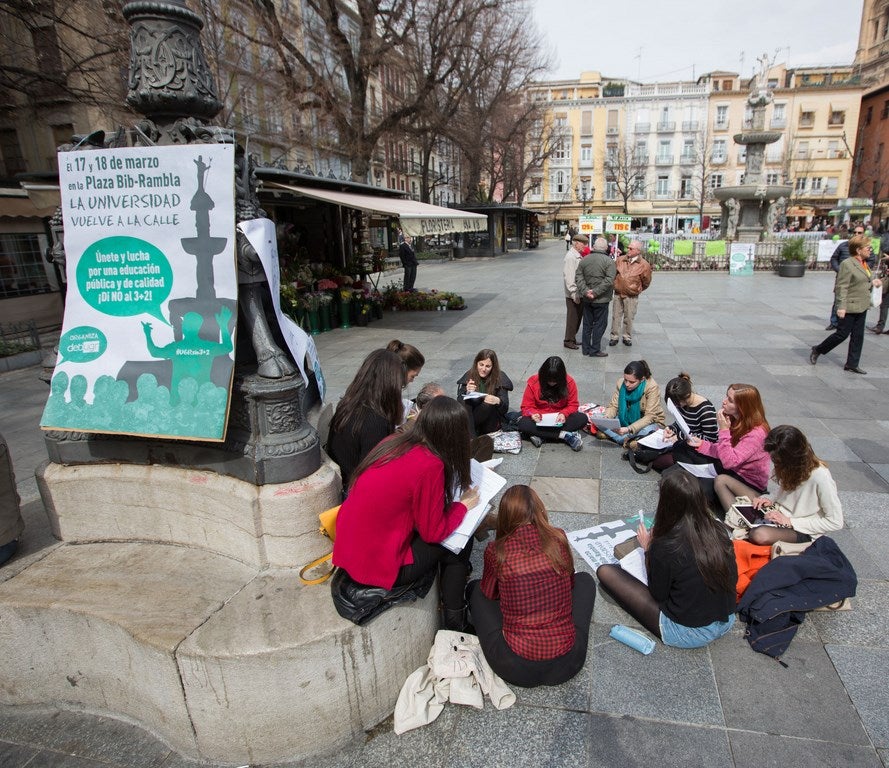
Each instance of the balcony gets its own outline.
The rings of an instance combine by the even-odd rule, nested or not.
[[[657,122],[657,132],[674,132],[676,128],[676,124],[675,121],[667,121],[663,122]]]
[[[728,130],[729,125],[728,120],[720,120],[718,119],[714,121],[713,129],[719,131],[723,131]]]
[[[632,158],[632,163],[639,165],[647,165],[649,162],[649,156],[646,154],[634,154]]]
[[[772,118],[769,124],[771,129],[785,129],[787,125],[786,118]]]
[[[656,192],[655,197],[656,200],[672,199],[673,196],[671,191],[668,190],[664,191],[660,191]]]
[[[634,127],[634,133],[646,133],[650,132],[651,128],[651,124],[647,122],[637,122]]]
[[[847,155],[846,150],[827,150],[827,159],[845,159]]]
[[[698,130],[700,126],[699,121],[682,121],[682,130],[686,132],[693,132]]]
[[[714,153],[711,157],[711,164],[724,164],[727,160],[727,154],[718,154]]]
[[[606,130],[606,134],[609,135],[618,135],[619,133],[619,128],[617,127],[608,127]]]
[[[697,158],[694,153],[685,153],[683,152],[680,156],[680,164],[684,165],[688,165],[696,163]]]
[[[641,190],[634,190],[631,195],[632,199],[637,200],[641,200],[646,198],[645,189]]]
[[[673,165],[673,155],[656,155],[655,160],[655,165],[662,166],[669,165]]]

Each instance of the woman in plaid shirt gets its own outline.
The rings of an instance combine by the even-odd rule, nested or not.
[[[500,501],[495,539],[485,550],[483,578],[469,584],[470,610],[485,658],[496,673],[508,683],[526,687],[561,684],[576,675],[585,662],[590,624],[595,598],[595,582],[589,573],[574,573],[573,561],[564,531],[552,526],[540,497],[528,485],[517,485],[508,489]]]

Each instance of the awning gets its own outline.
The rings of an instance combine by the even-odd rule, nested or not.
[[[283,189],[306,197],[377,214],[398,217],[402,233],[412,236],[421,236],[459,232],[471,232],[487,230],[487,216],[428,204],[406,199],[384,197],[289,185],[275,182],[264,182],[263,188],[268,190]]]
[[[0,217],[23,218],[43,218],[51,216],[54,213],[56,206],[52,206],[44,208],[39,208],[27,197],[0,197]]]

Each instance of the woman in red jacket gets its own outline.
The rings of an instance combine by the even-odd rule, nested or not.
[[[497,518],[496,539],[485,549],[483,579],[471,583],[468,590],[472,616],[484,655],[493,670],[507,682],[526,687],[560,684],[573,677],[582,667],[586,658],[589,630],[595,599],[595,582],[589,573],[574,573],[573,561],[564,531],[551,525],[541,499],[528,485],[517,485],[508,489],[501,499]]]
[[[440,396],[430,401],[421,411],[412,427],[385,440],[371,450],[355,471],[351,489],[339,512],[333,551],[333,564],[344,569],[355,582],[387,589],[411,583],[434,568],[439,568],[441,596],[447,628],[464,631],[466,626],[465,588],[473,539],[456,555],[439,544],[461,524],[466,512],[478,502],[478,491],[470,485],[470,440],[467,416],[462,406],[452,398]]]
[[[580,431],[587,422],[586,416],[578,411],[579,406],[577,386],[574,379],[567,374],[564,362],[560,357],[552,356],[545,361],[536,375],[529,377],[521,405],[521,418],[518,424],[519,432],[529,439],[535,447],[540,447],[547,440],[562,440],[575,451],[582,451],[583,443]],[[543,417],[550,417],[553,423],[543,426],[541,421],[548,421]]]

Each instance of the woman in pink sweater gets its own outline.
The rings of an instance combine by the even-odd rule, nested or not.
[[[420,412],[413,426],[384,440],[373,449],[356,469],[351,489],[339,512],[333,551],[333,563],[344,570],[356,582],[389,590],[415,581],[422,575],[435,568],[439,570],[441,596],[445,611],[445,624],[448,629],[465,630],[466,610],[464,595],[473,538],[457,555],[439,544],[459,526],[466,514],[478,501],[478,490],[471,487],[470,466],[470,442],[468,420],[462,405],[452,398],[440,396],[430,401]]]
[[[770,465],[770,458],[763,445],[770,428],[765,416],[764,407],[758,390],[754,385],[736,383],[729,386],[721,407],[717,412],[718,436],[715,444],[698,437],[689,437],[686,443],[698,453],[711,458],[717,472],[715,481],[700,479],[702,489],[712,502],[716,496],[725,512],[734,502],[734,495],[727,481],[731,478],[739,480],[759,493],[765,493],[768,484]],[[682,462],[681,458],[674,455],[675,460]]]

